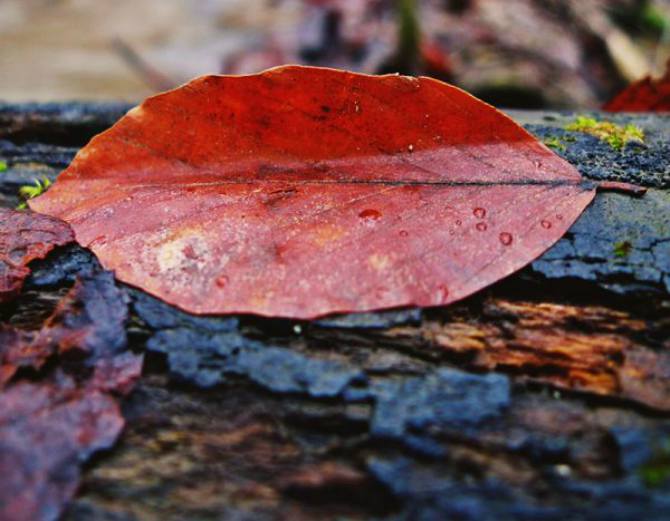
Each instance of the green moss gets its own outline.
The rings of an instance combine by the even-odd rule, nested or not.
[[[629,241],[623,241],[617,242],[614,246],[614,256],[621,258],[627,257],[630,253],[632,246]]]
[[[27,208],[27,200],[37,197],[46,191],[51,184],[51,181],[47,178],[43,176],[41,179],[35,179],[33,185],[24,185],[19,188],[19,197],[21,201],[17,207],[17,209],[23,209]]]
[[[594,118],[583,116],[577,116],[574,122],[567,125],[565,129],[569,131],[573,131],[585,133],[592,135],[607,143],[614,149],[619,150],[623,148],[627,143],[631,142],[644,143],[644,133],[642,129],[632,124],[627,124],[623,126],[607,121],[599,121]]]
[[[8,166],[6,162],[4,161],[0,161],[0,172],[3,172],[7,170],[8,168]]]
[[[645,485],[649,487],[657,487],[663,484],[670,479],[670,437],[664,441],[664,442],[655,452],[652,458],[639,468],[639,474]]]
[[[553,136],[544,140],[543,143],[547,146],[556,150],[563,151],[567,150],[566,149],[566,145],[561,141],[561,139],[555,136]]]

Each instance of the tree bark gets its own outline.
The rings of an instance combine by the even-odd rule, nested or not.
[[[670,119],[652,116],[606,116],[639,125],[646,131],[645,144],[616,150],[596,138],[564,130],[573,114],[514,112],[513,117],[551,144],[590,179],[634,182],[649,188],[644,197],[602,192],[563,239],[526,269],[463,301],[445,308],[417,309],[336,317],[310,322],[240,317],[217,318],[189,316],[132,288],[121,286],[129,295],[128,341],[133,351],[146,353],[143,379],[123,405],[127,426],[118,445],[86,466],[80,491],[63,516],[67,520],[288,519],[632,519],[667,519],[670,506]],[[32,105],[0,106],[0,157],[9,168],[0,174],[0,206],[16,206],[18,187],[42,175],[52,180],[91,136],[112,124],[128,107],[121,105]],[[94,261],[71,245],[32,265],[33,273],[19,299],[0,310],[3,324],[36,329],[84,263]]]

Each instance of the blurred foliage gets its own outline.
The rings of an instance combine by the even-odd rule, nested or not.
[[[659,487],[670,479],[670,438],[666,438],[659,446],[650,460],[645,463],[639,470],[642,479],[646,486],[651,487]]]
[[[647,0],[643,1],[633,2],[628,5],[619,5],[616,3],[609,7],[609,14],[614,21],[625,30],[638,34],[654,37],[661,37],[666,31],[670,30],[670,16],[657,5],[653,2]]]
[[[451,82],[497,106],[525,108],[597,108],[631,82],[651,72],[659,74],[670,52],[670,0],[220,0],[204,2],[183,2],[179,0],[142,0],[134,3],[87,0],[34,1],[6,0],[0,3],[0,31],[4,53],[0,55],[5,80],[0,88],[0,99],[99,99],[120,98],[136,102],[149,94],[175,86],[203,73],[247,74],[288,62],[348,69],[368,73],[396,72],[426,75]]]

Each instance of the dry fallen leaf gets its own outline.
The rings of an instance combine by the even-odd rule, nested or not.
[[[66,223],[48,216],[2,208],[0,208],[0,303],[8,301],[15,297],[20,291],[26,277],[30,274],[30,269],[26,266],[33,260],[43,258],[55,247],[73,241],[74,237],[71,229]]]
[[[111,273],[99,272],[78,280],[68,294],[64,296],[53,313],[39,331],[25,331],[6,327],[0,331],[0,474],[2,478],[0,489],[0,520],[56,520],[78,487],[81,466],[94,452],[112,447],[125,423],[115,396],[128,393],[140,375],[143,357],[126,350],[125,322],[127,317],[126,294],[117,288]]]
[[[64,219],[74,228],[77,242],[92,249],[105,267],[115,271],[117,277],[192,313],[247,313],[301,318],[412,305],[427,306],[446,304],[462,298],[525,266],[560,238],[594,197],[593,185],[583,182],[579,173],[506,116],[456,87],[428,78],[364,75],[329,69],[287,66],[248,76],[205,76],[178,89],[150,98],[88,144],[45,195],[29,201],[34,210]]]
[[[612,112],[670,112],[670,59],[667,65],[666,74],[660,79],[653,79],[649,76],[633,83],[626,88],[603,106],[604,110]]]

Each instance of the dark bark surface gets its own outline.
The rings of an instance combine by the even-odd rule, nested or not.
[[[650,188],[642,198],[602,192],[565,237],[533,265],[468,299],[450,307],[334,317],[310,323],[249,317],[192,317],[132,288],[118,285],[130,297],[117,305],[128,306],[127,335],[131,350],[145,353],[144,376],[122,406],[127,425],[117,445],[86,464],[77,496],[63,515],[66,520],[299,519],[667,519],[670,505],[670,120],[649,116],[608,118],[637,124],[646,131],[645,144],[615,149],[593,137],[563,130],[571,114],[516,113],[515,117],[541,138],[564,143],[558,151],[591,179],[632,181]],[[53,179],[91,135],[109,125],[127,107],[71,104],[46,106],[0,106],[0,156],[9,166],[0,176],[0,206],[16,206],[18,187],[43,174]],[[31,262],[32,273],[18,299],[0,308],[0,318],[5,325],[35,331],[73,281],[97,270],[95,258],[72,244],[55,250],[44,260]]]

